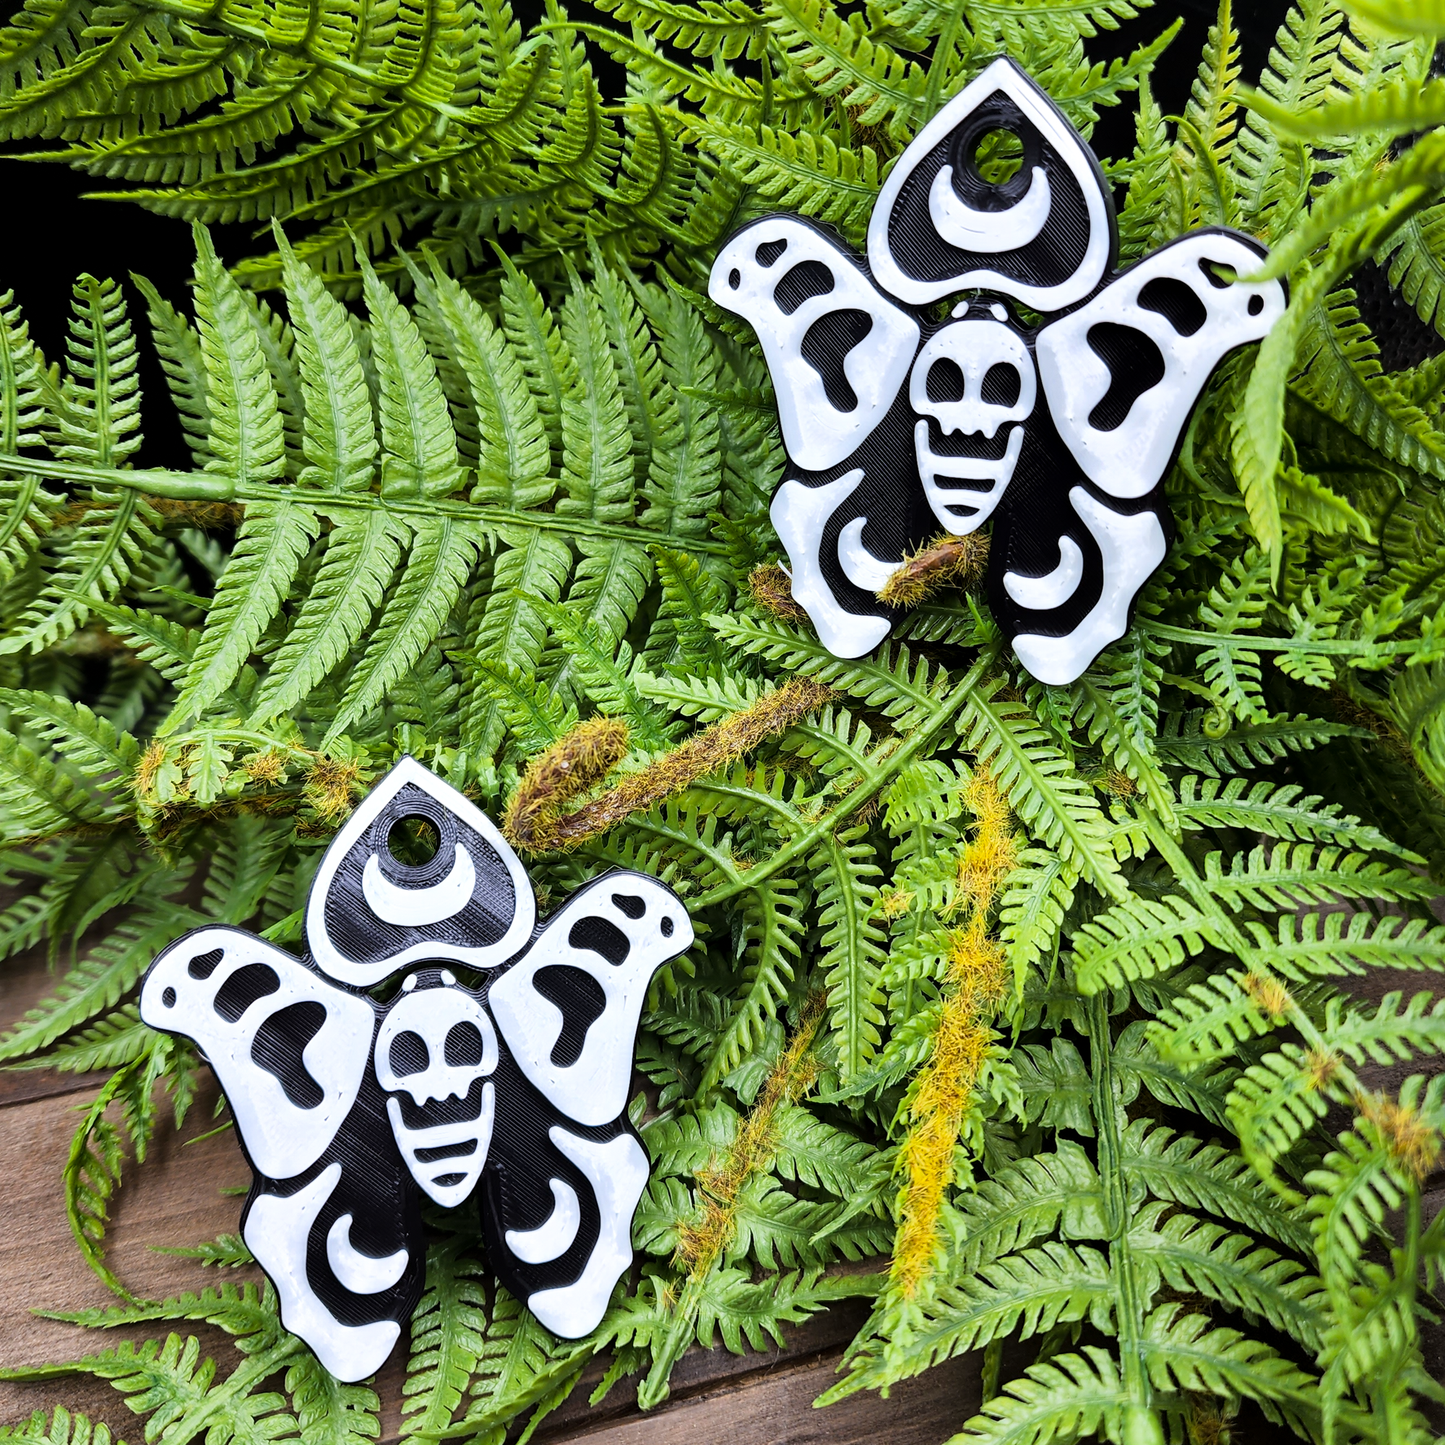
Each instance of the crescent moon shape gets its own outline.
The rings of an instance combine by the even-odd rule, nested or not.
[[[1034,167],[1029,189],[1023,198],[1009,209],[996,212],[976,210],[961,200],[952,186],[952,166],[944,166],[936,174],[929,193],[930,214],[939,235],[948,244],[967,252],[993,254],[1014,250],[1031,242],[1042,232],[1051,211],[1052,198],[1048,179],[1043,167]]]
[[[868,519],[860,516],[842,528],[838,541],[838,551],[841,568],[849,581],[862,590],[876,594],[902,562],[878,559],[868,551],[862,539],[862,533]]]
[[[1004,574],[1003,585],[1010,598],[1021,606],[1040,611],[1049,610],[1062,605],[1076,592],[1083,576],[1083,552],[1073,538],[1065,534],[1059,538],[1060,562],[1048,573],[1036,576],[1010,571]]]
[[[362,889],[366,902],[378,919],[396,926],[425,927],[447,919],[460,912],[471,898],[476,882],[475,866],[465,846],[458,842],[455,846],[454,864],[447,877],[427,888],[407,889],[394,884],[383,875],[376,853],[370,855],[363,871]]]

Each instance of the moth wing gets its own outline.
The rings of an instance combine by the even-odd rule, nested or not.
[[[249,933],[226,927],[207,927],[188,934],[162,952],[148,970],[140,995],[140,1017],[153,1028],[190,1037],[201,1049],[221,1082],[248,1155],[258,1173],[280,1181],[293,1178],[312,1166],[328,1148],[358,1099],[370,1054],[376,1015],[370,1002],[335,986],[292,955]]]
[[[625,1107],[640,1013],[648,984],[658,968],[690,947],[694,934],[686,911],[672,890],[647,875],[618,871],[604,875],[574,895],[542,929],[527,952],[489,985],[486,1003],[510,1052],[526,1079],[562,1114],[581,1125],[600,1126],[616,1120]]]
[[[905,381],[921,336],[918,322],[878,288],[855,256],[818,228],[794,216],[774,215],[755,221],[730,237],[718,254],[710,275],[709,294],[714,303],[747,319],[759,339],[775,391],[784,444],[794,469],[823,473],[853,456],[888,414]]]
[[[519,1077],[499,1091],[497,1141],[483,1178],[483,1226],[489,1260],[505,1285],[550,1331],[563,1338],[581,1338],[599,1325],[617,1281],[632,1263],[631,1229],[635,1210],[647,1184],[650,1161],[624,1114],[606,1127],[581,1128],[562,1117]]]
[[[1265,249],[1238,233],[1214,230],[1192,233],[1150,255],[1106,285],[1082,307],[1040,329],[1035,345],[1039,374],[1055,428],[1087,477],[1104,492],[1120,500],[1142,498],[1160,482],[1173,458],[1193,408],[1213,372],[1231,350],[1264,337],[1287,303],[1282,282],[1230,282],[1217,273],[1220,267],[1243,275],[1257,270]]]
[[[1084,299],[1111,269],[1117,249],[1116,225],[1109,187],[1092,152],[1047,94],[1012,59],[998,58],[956,96],[914,138],[888,174],[870,217],[867,246],[872,275],[889,293],[912,305],[925,305],[962,290],[978,288],[1002,292],[1039,311],[1056,311]],[[1014,134],[1022,145],[1023,163],[1012,176],[996,184],[981,173],[976,152],[983,137],[998,130]]]

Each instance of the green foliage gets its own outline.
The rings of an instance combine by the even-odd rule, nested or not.
[[[53,993],[0,1037],[0,1060],[111,1074],[79,1121],[64,1180],[76,1244],[121,1302],[75,1322],[156,1334],[19,1377],[89,1372],[125,1394],[149,1438],[369,1440],[379,1427],[370,1390],[336,1385],[280,1324],[270,1292],[227,1284],[159,1303],[137,1299],[106,1254],[107,1211],[167,1114],[186,1115],[199,1060],[138,1022],[133,991],[148,960],[185,929],[222,921],[294,946],[317,856],[374,777],[409,751],[499,816],[529,759],[595,715],[627,722],[630,774],[801,676],[834,690],[808,717],[580,844],[527,862],[549,900],[612,865],[649,870],[685,897],[700,939],[648,998],[637,1059],[654,1091],[634,1107],[654,1167],[633,1238],[642,1261],[586,1341],[556,1341],[491,1278],[474,1221],[437,1216],[403,1390],[408,1438],[489,1440],[537,1428],[605,1352],[604,1382],[654,1406],[688,1346],[763,1349],[842,1297],[874,1301],[829,1399],[899,1381],[983,1347],[988,1397],[960,1440],[1191,1439],[1244,1408],[1305,1439],[1424,1441],[1421,1333],[1445,1240],[1421,1204],[1445,1131],[1445,1087],[1421,1071],[1385,1094],[1373,1069],[1428,1069],[1445,1044],[1445,1006],[1427,989],[1361,1005],[1353,981],[1382,969],[1445,970],[1445,927],[1429,912],[1445,872],[1445,454],[1439,360],[1390,374],[1348,282],[1367,257],[1437,326],[1445,287],[1445,164],[1428,5],[1405,37],[1313,0],[1291,11],[1256,85],[1241,84],[1234,15],[1221,7],[1183,118],[1163,115],[1147,70],[1173,30],[1105,67],[1084,43],[1136,15],[1125,0],[1078,4],[616,0],[610,26],[549,15],[529,34],[497,0],[313,8],[31,2],[0,35],[0,130],[191,221],[274,220],[275,252],[227,270],[200,224],[191,306],[173,307],[151,283],[80,279],[63,358],[42,357],[10,292],[0,302],[0,878],[0,957],[45,946],[59,972]],[[781,204],[859,236],[887,164],[1001,48],[1023,59],[1080,127],[1139,91],[1120,238],[1130,258],[1198,223],[1236,224],[1270,242],[1291,306],[1261,348],[1228,364],[1205,395],[1167,485],[1179,535],[1126,636],[1068,689],[1031,682],[1004,651],[976,599],[933,598],[874,656],[845,662],[748,594],[748,573],[779,558],[766,507],[783,467],[760,357],[698,300],[714,241],[734,223]],[[193,462],[188,471],[143,465],[139,347],[154,347]],[[106,1432],[57,1410],[4,1438],[104,1445]],[[242,1362],[225,1378],[179,1326],[200,1320],[233,1333]],[[629,91],[605,105],[591,66],[600,51],[626,63]],[[227,1235],[181,1251],[224,1269],[248,1259]]]

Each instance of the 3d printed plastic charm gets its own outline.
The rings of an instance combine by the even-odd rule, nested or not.
[[[630,1223],[650,1173],[646,1154],[625,1113],[640,1011],[651,975],[694,941],[688,914],[672,891],[647,875],[614,870],[583,887],[540,927],[532,887],[518,859],[490,821],[461,794],[408,756],[380,781],[329,846],[311,890],[305,918],[310,957],[303,961],[242,930],[211,926],[186,935],[155,959],[141,989],[140,1012],[147,1025],[193,1039],[219,1076],[255,1177],[242,1217],[242,1237],[277,1288],[284,1322],[340,1381],[374,1374],[389,1354],[422,1290],[425,1247],[419,1194],[452,1208],[478,1196],[489,1261],[506,1286],[555,1334],[574,1339],[594,1329],[631,1258]],[[392,828],[406,818],[426,819],[440,837],[435,856],[416,867],[399,862],[387,847]],[[383,1004],[364,991],[400,974],[401,985]],[[448,965],[487,972],[476,989],[461,984]]]
[[[995,60],[924,128],[895,162],[870,216],[866,263],[809,221],[778,214],[753,222],[728,238],[711,271],[709,295],[753,325],[773,381],[789,468],[772,501],[771,516],[792,564],[792,590],[831,653],[859,657],[887,637],[895,615],[874,596],[905,554],[939,530],[963,535],[994,519],[988,588],[994,614],[1027,671],[1046,683],[1069,683],[1127,629],[1134,598],[1165,557],[1171,524],[1159,486],[1208,377],[1231,350],[1263,336],[1286,307],[1283,284],[1229,281],[1256,270],[1266,251],[1249,237],[1217,228],[1190,233],[1116,275],[1117,234],[1110,190],[1094,155],[1043,91],[1009,59]],[[1010,179],[994,185],[979,170],[979,142],[1001,130],[1018,138],[1023,162]],[[1043,313],[1041,325],[1025,326],[997,296]],[[975,293],[942,319],[923,309],[963,292]]]

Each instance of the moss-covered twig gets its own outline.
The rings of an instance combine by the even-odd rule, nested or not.
[[[571,814],[563,811],[567,803],[600,780],[625,751],[626,728],[606,718],[583,724],[531,761],[507,808],[502,831],[514,845],[533,852],[574,848],[706,776],[718,772],[771,737],[779,735],[834,697],[833,690],[806,678],[797,678],[758,699],[751,707],[719,721],[645,767],[622,778],[617,785]]]

